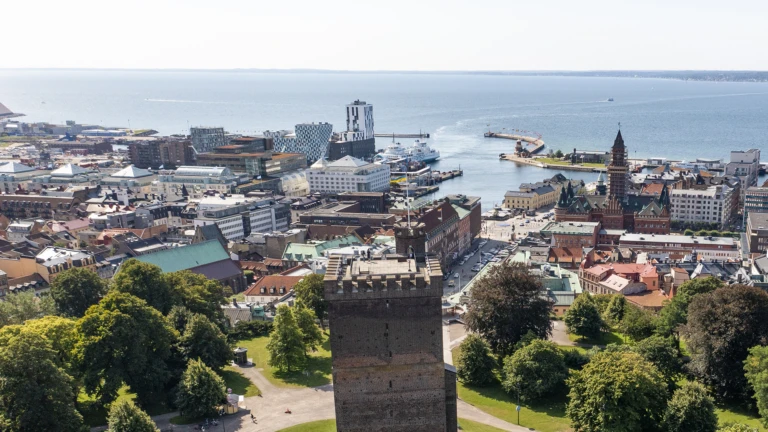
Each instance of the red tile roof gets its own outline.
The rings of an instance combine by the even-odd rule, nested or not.
[[[301,276],[269,275],[261,278],[252,284],[244,293],[245,296],[252,296],[273,295],[278,296],[283,295],[292,290],[297,283],[305,277]],[[275,288],[275,292],[270,292],[271,288]],[[285,288],[283,292],[281,292],[281,288]],[[262,293],[262,288],[264,288],[264,292]]]

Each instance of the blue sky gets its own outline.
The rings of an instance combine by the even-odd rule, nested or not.
[[[0,67],[103,68],[304,68],[358,70],[521,70],[684,69],[768,70],[768,25],[768,1],[656,0],[641,1],[569,0],[326,0],[184,0],[26,0],[3,2],[2,32],[5,42]]]

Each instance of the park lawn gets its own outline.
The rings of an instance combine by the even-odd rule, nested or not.
[[[335,419],[329,419],[305,423],[280,430],[279,432],[336,432]],[[502,429],[497,428],[480,423],[460,418],[458,420],[460,426],[460,430],[470,432],[502,432]]]
[[[593,163],[573,164],[569,161],[552,158],[543,157],[539,158],[534,158],[535,161],[547,164],[554,165],[569,165],[589,167],[596,168],[605,168],[606,166],[605,164],[597,163]]]
[[[719,426],[722,427],[728,424],[737,423],[745,424],[754,428],[760,431],[768,431],[765,427],[763,427],[760,421],[760,417],[755,413],[750,412],[740,407],[725,405],[716,405],[716,412],[718,419]]]
[[[268,335],[238,342],[238,346],[248,349],[247,356],[252,359],[255,368],[259,368],[264,376],[274,385],[278,387],[317,387],[331,383],[331,359],[330,346],[327,333],[324,333],[322,344],[316,352],[310,354],[305,371],[280,372],[267,364],[269,356],[266,346],[269,340]]]
[[[604,346],[610,344],[623,344],[627,343],[627,342],[624,336],[617,332],[612,331],[610,332],[601,332],[597,338],[590,338],[584,337],[569,333],[568,336],[571,341],[585,344],[594,345],[600,345]]]
[[[570,422],[565,413],[566,400],[564,388],[560,395],[554,396],[547,400],[531,404],[523,404],[520,413],[520,425],[529,428],[544,432],[562,432],[570,430]],[[470,387],[458,382],[458,396],[466,402],[487,413],[513,424],[517,424],[516,400],[505,392],[498,383],[488,387]]]
[[[249,379],[240,372],[236,366],[226,366],[220,375],[221,375],[224,380],[227,388],[231,388],[233,393],[239,395],[243,395],[244,397],[248,397],[261,395],[260,389]]]
[[[83,416],[85,424],[92,427],[106,425],[107,423],[108,410],[104,407],[99,407],[94,398],[87,395],[82,388],[78,396],[77,409]],[[151,416],[166,414],[174,410],[163,403],[158,404],[146,407],[141,407]],[[131,400],[135,401],[136,395],[130,391],[129,386],[124,386],[118,391],[118,395],[116,402],[122,400]]]

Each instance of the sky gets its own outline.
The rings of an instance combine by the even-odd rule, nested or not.
[[[0,8],[4,54],[0,59],[0,68],[237,69],[430,70],[768,70],[768,24],[768,0],[644,0],[280,0],[9,0]]]

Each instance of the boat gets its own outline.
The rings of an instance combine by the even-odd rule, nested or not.
[[[606,100],[609,102],[613,102],[614,100],[615,99],[611,97]]]
[[[375,161],[396,161],[408,157],[406,150],[402,147],[400,143],[391,143],[385,150],[380,153],[376,154],[374,158]]]
[[[430,148],[428,144],[424,141],[416,140],[412,146],[405,151],[407,155],[411,160],[424,162],[428,163],[436,161],[440,156],[440,152],[434,149]]]

